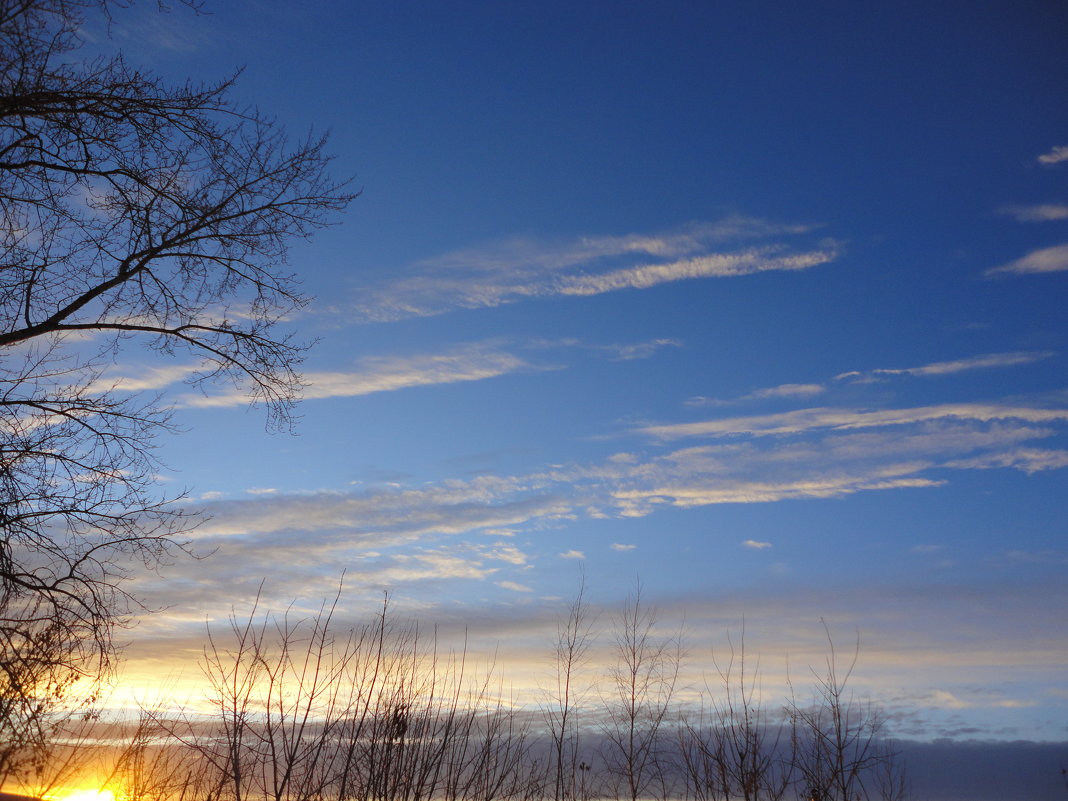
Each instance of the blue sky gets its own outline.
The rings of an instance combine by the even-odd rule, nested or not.
[[[1066,7],[1049,3],[514,3],[386,4],[245,0],[159,16],[148,5],[117,13],[111,37],[132,59],[168,76],[210,79],[244,67],[237,91],[298,133],[330,129],[337,170],[363,192],[339,225],[292,250],[292,265],[316,301],[290,325],[317,344],[304,367],[309,385],[295,436],[264,433],[264,416],[223,386],[197,396],[179,382],[194,364],[141,362],[127,351],[113,368],[129,387],[164,390],[186,432],[162,443],[166,487],[183,487],[210,518],[194,535],[207,559],[138,579],[141,592],[170,611],[145,620],[131,635],[130,685],[193,652],[205,621],[248,603],[263,579],[268,604],[327,596],[344,571],[353,616],[388,587],[399,607],[493,647],[516,685],[535,685],[555,617],[584,574],[593,602],[611,609],[639,579],[665,621],[686,621],[696,677],[706,653],[744,623],[772,686],[783,683],[787,667],[823,661],[823,619],[846,643],[861,635],[860,687],[885,703],[898,736],[1057,740],[1068,739],[1065,506],[1068,488],[1068,137]]]

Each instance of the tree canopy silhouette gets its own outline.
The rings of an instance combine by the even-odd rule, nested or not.
[[[173,84],[131,66],[121,55],[81,57],[86,45],[79,34],[89,15],[109,16],[121,4],[102,0],[0,0],[0,451],[0,652],[9,683],[28,660],[42,659],[70,670],[100,670],[112,653],[112,630],[133,608],[123,582],[134,565],[155,566],[179,549],[192,522],[157,486],[156,436],[171,428],[169,411],[158,399],[125,391],[105,378],[105,370],[131,345],[186,357],[193,381],[230,381],[266,407],[270,426],[285,425],[302,385],[297,370],[305,346],[278,330],[277,323],[307,303],[287,265],[287,245],[327,224],[354,196],[343,183],[330,179],[324,138],[312,135],[294,143],[273,120],[230,100],[233,77],[211,85]]]

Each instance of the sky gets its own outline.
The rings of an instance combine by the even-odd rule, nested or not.
[[[412,3],[243,0],[158,15],[150,3],[116,13],[107,45],[172,80],[217,78],[244,69],[233,95],[276,117],[293,135],[329,130],[335,171],[362,193],[335,227],[293,247],[290,263],[315,301],[288,325],[315,344],[304,366],[307,388],[294,434],[265,432],[265,414],[223,385],[201,393],[180,383],[196,365],[121,352],[112,371],[130,389],[162,391],[184,433],[160,440],[161,484],[208,518],[191,536],[202,561],[181,560],[133,584],[160,611],[130,630],[125,690],[136,694],[166,675],[193,676],[206,625],[251,608],[315,607],[344,580],[343,616],[361,617],[389,590],[395,609],[469,638],[520,687],[536,686],[546,669],[554,621],[582,583],[605,622],[636,585],[667,627],[683,626],[694,683],[728,635],[742,630],[771,687],[825,659],[828,630],[838,645],[860,643],[854,685],[886,708],[891,734],[914,740],[1068,741],[1068,531],[1068,103],[1068,6],[1045,2]]]

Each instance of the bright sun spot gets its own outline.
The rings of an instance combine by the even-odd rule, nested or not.
[[[51,794],[47,798],[51,801],[116,801],[115,794],[110,790],[105,789],[101,790],[95,789],[77,789]]]

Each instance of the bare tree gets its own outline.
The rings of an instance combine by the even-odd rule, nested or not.
[[[677,798],[704,801],[903,801],[908,789],[900,762],[881,734],[882,719],[868,702],[855,700],[847,690],[857,655],[843,661],[831,641],[825,670],[817,670],[810,704],[788,697],[783,714],[764,705],[758,675],[743,646],[712,662],[719,680],[704,687],[697,717],[679,720],[678,737],[668,737],[664,724],[675,716],[674,686],[679,657],[678,638],[658,635],[654,614],[641,605],[640,592],[629,598],[617,621],[617,663],[605,685],[601,757],[595,770],[585,753],[576,766],[577,782],[556,790],[556,740],[538,730],[546,719],[511,698],[492,664],[476,677],[467,663],[466,647],[444,655],[435,636],[423,636],[415,622],[394,619],[387,597],[375,619],[348,629],[334,626],[338,597],[304,617],[291,609],[277,616],[254,607],[247,616],[232,614],[228,627],[210,629],[202,665],[209,687],[208,708],[177,716],[162,704],[127,726],[107,720],[67,721],[60,742],[47,753],[46,789],[65,784],[87,763],[114,766],[100,787],[114,780],[133,801],[179,801],[197,798],[213,801],[545,801],[561,791],[568,798]],[[585,620],[582,604],[573,604],[569,620]]]
[[[667,774],[660,760],[662,726],[668,717],[681,663],[681,643],[677,637],[661,637],[656,634],[656,612],[642,605],[640,584],[626,601],[616,620],[615,631],[617,662],[609,674],[610,697],[605,700],[604,753],[607,768],[621,784],[617,796],[633,801],[646,796]],[[656,796],[665,797],[666,791]]]
[[[577,798],[588,768],[579,758],[579,735],[576,717],[589,688],[580,682],[579,673],[586,661],[592,638],[590,614],[585,596],[585,578],[582,577],[577,594],[568,606],[566,619],[558,620],[553,650],[554,687],[548,694],[544,708],[551,745],[553,795],[554,801]]]
[[[54,623],[50,625],[39,625],[4,647],[0,661],[0,787],[22,786],[31,776],[40,784],[46,775],[59,775],[66,760],[57,757],[50,744],[69,722],[76,719],[95,698],[93,690],[81,693],[81,704],[67,704],[57,710],[57,699],[65,699],[81,677],[64,667],[68,654],[66,634]]]
[[[16,770],[18,749],[42,737],[47,727],[42,699],[58,697],[75,676],[107,667],[113,626],[132,608],[121,584],[131,564],[155,565],[179,547],[187,522],[170,500],[155,494],[153,437],[170,426],[166,411],[153,402],[110,390],[100,375],[116,350],[137,338],[166,353],[184,349],[198,360],[201,378],[230,377],[268,404],[274,422],[283,422],[298,389],[299,344],[271,333],[276,320],[304,303],[284,267],[287,239],[308,234],[350,198],[326,178],[321,139],[287,147],[282,131],[254,112],[234,108],[225,97],[230,81],[207,87],[173,87],[127,66],[121,57],[78,64],[74,56],[83,12],[107,3],[27,0],[0,3],[0,277],[0,665],[5,679],[4,693],[5,734],[0,770]]]
[[[110,771],[101,786],[106,788],[114,781],[122,790],[122,797],[128,801],[181,801],[210,798],[214,787],[208,785],[209,776],[192,751],[181,741],[172,736],[166,725],[160,723],[166,716],[163,707],[143,710],[132,723],[120,726],[113,739],[121,744],[112,761]]]
[[[884,719],[870,701],[856,698],[848,686],[859,656],[859,635],[851,656],[841,663],[837,648],[825,624],[829,651],[823,672],[815,672],[815,695],[811,704],[805,705],[792,698],[786,708],[792,724],[792,750],[800,798],[804,801],[867,801],[873,799],[896,801],[907,794],[907,787],[893,750],[882,735]]]
[[[134,344],[192,361],[192,380],[228,380],[267,406],[271,425],[285,424],[301,387],[297,369],[304,346],[277,329],[277,323],[306,303],[286,265],[287,244],[324,226],[354,196],[328,177],[324,140],[314,136],[292,144],[270,119],[228,100],[231,78],[212,85],[176,85],[132,67],[120,56],[79,59],[80,31],[89,13],[111,13],[108,0],[0,0],[0,552],[0,663],[24,662],[37,643],[48,642],[38,656],[70,672],[91,674],[107,667],[114,628],[135,607],[122,582],[134,565],[156,566],[180,549],[191,521],[156,486],[155,437],[171,427],[167,411],[157,400],[126,393],[104,378],[117,353]]]
[[[171,739],[186,746],[188,758],[171,764],[190,765],[187,793],[224,801],[423,801],[429,799],[492,801],[528,797],[529,717],[518,718],[491,671],[478,683],[468,679],[464,654],[442,657],[433,638],[423,639],[414,625],[393,623],[385,603],[376,621],[336,635],[332,630],[334,605],[330,604],[303,620],[290,613],[278,617],[253,610],[247,619],[231,616],[229,631],[212,635],[202,664],[211,687],[211,714],[159,723]]]
[[[719,682],[718,694],[707,688],[711,701],[706,715],[704,705],[699,719],[680,727],[680,753],[683,771],[695,798],[710,801],[780,801],[791,786],[793,761],[787,747],[790,741],[782,721],[773,720],[758,694],[759,672],[747,667],[743,628],[741,645],[736,649],[729,636],[726,660],[713,659]]]

